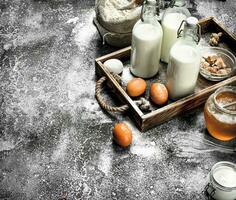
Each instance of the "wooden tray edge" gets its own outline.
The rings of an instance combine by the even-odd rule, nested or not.
[[[204,89],[199,92],[195,94],[193,94],[175,102],[161,108],[152,112],[142,116],[143,124],[142,122],[141,130],[144,131],[150,128],[160,124],[166,121],[171,119],[173,117],[185,112],[193,109],[196,108],[204,103],[211,94],[219,88],[223,86],[236,83],[236,76],[234,76],[230,78],[220,82],[214,85]]]
[[[131,111],[132,115],[132,116],[135,120],[135,121],[139,128],[140,127],[142,126],[142,121],[143,123],[142,116],[144,115],[142,112],[134,102],[123,89],[120,85],[110,73],[110,72],[106,70],[100,59],[96,59],[95,61],[96,69],[96,73],[106,77],[112,85],[113,89],[114,88],[118,95],[117,95],[119,99],[123,102],[127,103],[129,106],[129,111]],[[107,59],[107,56],[103,56],[102,59]],[[125,51],[129,51],[129,48],[125,48]]]

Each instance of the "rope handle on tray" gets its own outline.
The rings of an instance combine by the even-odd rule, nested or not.
[[[103,85],[107,80],[108,79],[104,76],[102,77],[96,82],[95,93],[96,98],[101,107],[107,111],[112,112],[120,112],[122,113],[128,110],[129,106],[128,105],[124,105],[119,107],[115,107],[108,105],[108,104],[104,99],[101,94],[102,89]],[[120,82],[120,77],[119,79],[118,74],[116,77],[113,73],[113,77],[119,82]]]

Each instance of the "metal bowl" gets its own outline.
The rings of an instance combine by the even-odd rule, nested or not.
[[[227,67],[231,68],[231,72],[228,73],[223,75],[221,74],[214,73],[210,72],[204,68],[203,68],[201,63],[200,68],[200,74],[205,78],[208,80],[213,81],[220,81],[228,78],[234,75],[236,70],[236,59],[234,55],[229,51],[227,49],[216,47],[203,47],[205,48],[201,48],[200,51],[202,57],[207,57],[211,55],[216,55],[222,58]]]

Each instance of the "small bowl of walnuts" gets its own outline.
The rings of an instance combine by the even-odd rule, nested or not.
[[[205,78],[208,80],[213,81],[220,81],[232,76],[235,72],[236,64],[236,59],[234,55],[229,51],[227,49],[216,47],[204,47],[206,48],[201,48],[201,57],[202,55],[200,66],[200,74]]]

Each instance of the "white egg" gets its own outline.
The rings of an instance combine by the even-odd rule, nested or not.
[[[112,72],[116,74],[120,74],[123,70],[123,64],[120,60],[116,59],[110,59],[106,61],[105,60],[104,64],[110,72]]]

